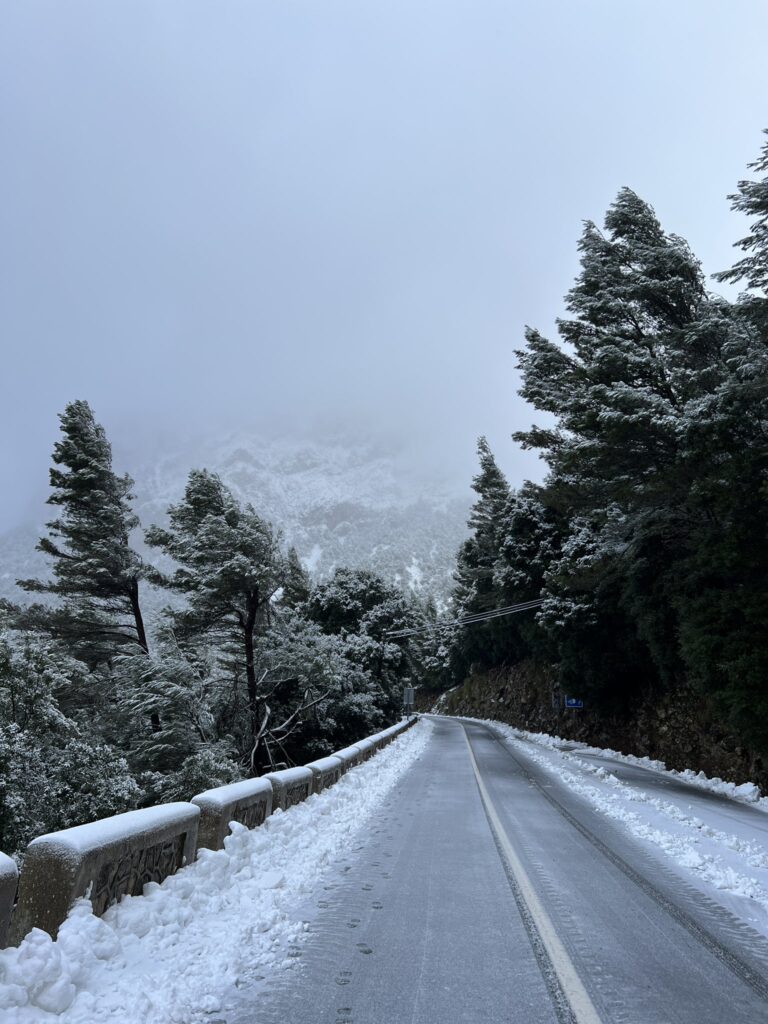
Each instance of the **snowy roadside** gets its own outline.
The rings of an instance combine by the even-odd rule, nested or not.
[[[304,938],[305,926],[290,913],[312,891],[327,868],[344,853],[399,778],[421,754],[430,738],[431,723],[423,722],[345,776],[334,786],[285,812],[278,811],[254,831],[237,825],[222,851],[201,851],[200,859],[160,885],[148,884],[142,897],[128,897],[96,919],[87,900],[78,901],[54,943],[46,933],[35,929],[19,947],[0,951],[0,1014],[4,1024],[44,1024],[47,1020],[69,1024],[189,1024],[205,1020],[213,1022],[239,984],[255,973],[262,975],[292,966],[291,948]]]
[[[621,824],[629,833],[661,850],[685,876],[760,932],[768,936],[768,799],[760,797],[758,788],[750,783],[739,786],[689,771],[668,771],[662,763],[589,746],[576,746],[561,738],[522,731],[496,721],[484,721],[520,752],[563,781],[601,813]]]

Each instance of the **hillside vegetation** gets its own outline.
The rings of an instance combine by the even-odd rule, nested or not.
[[[593,722],[631,723],[644,708],[684,692],[705,700],[720,728],[758,754],[768,754],[768,226],[768,144],[751,169],[763,177],[741,182],[732,204],[751,218],[750,232],[739,244],[745,256],[718,279],[741,282],[746,291],[731,302],[708,289],[700,264],[682,238],[663,229],[650,206],[629,189],[623,189],[607,212],[603,229],[587,221],[579,245],[581,272],[566,298],[567,316],[559,321],[557,342],[530,328],[518,356],[523,395],[543,418],[515,437],[520,444],[538,452],[549,468],[544,483],[509,487],[484,439],[479,444],[480,470],[473,484],[478,497],[469,522],[472,534],[460,551],[455,599],[462,615],[542,597],[541,609],[460,629],[452,652],[455,682],[528,662],[545,666],[558,694],[582,698]],[[551,717],[548,698],[540,708],[539,728]]]

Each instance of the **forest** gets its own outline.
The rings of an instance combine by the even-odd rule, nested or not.
[[[768,142],[751,168],[758,177],[740,182],[731,204],[751,222],[736,264],[715,278],[742,286],[739,298],[729,300],[708,287],[702,268],[684,239],[663,229],[650,205],[628,188],[621,189],[600,227],[587,221],[579,245],[581,271],[567,297],[557,343],[530,328],[518,355],[523,397],[544,419],[513,438],[539,454],[547,467],[543,482],[510,486],[482,437],[469,536],[458,553],[453,601],[445,615],[368,570],[338,568],[325,582],[313,581],[275,527],[235,496],[215,473],[195,468],[163,524],[140,524],[133,508],[132,479],[115,473],[109,440],[86,400],[72,401],[63,412],[50,474],[52,517],[38,546],[51,565],[47,578],[18,581],[33,603],[0,603],[0,849],[19,856],[33,836],[140,806],[189,797],[205,789],[328,753],[397,718],[406,684],[435,695],[482,671],[532,660],[552,668],[562,689],[607,715],[628,715],[637,698],[692,685],[714,702],[723,721],[754,749],[768,755],[768,190]],[[542,607],[527,613],[459,627],[456,619],[540,598]],[[166,595],[163,613],[145,615],[147,587]],[[156,555],[149,564],[135,549],[140,531]]]
[[[132,479],[115,473],[110,442],[86,400],[72,401],[60,416],[61,436],[54,449],[48,502],[56,512],[38,546],[51,564],[48,578],[20,580],[18,586],[36,596],[31,604],[0,603],[0,849],[19,857],[32,837],[159,801],[186,800],[208,788],[323,756],[401,717],[403,687],[419,680],[438,687],[448,668],[448,650],[434,645],[429,635],[388,639],[405,625],[433,622],[437,614],[430,602],[419,602],[369,571],[338,568],[326,582],[312,583],[293,548],[249,505],[240,503],[215,473],[193,469],[181,500],[168,509],[166,524],[146,527],[144,540],[158,554],[151,565],[135,551],[141,525],[132,508]],[[144,597],[151,586],[167,596],[167,605],[160,614],[146,615]]]
[[[686,685],[710,699],[725,726],[754,751],[768,755],[768,284],[768,142],[731,199],[733,208],[750,219],[749,233],[736,244],[744,255],[715,280],[736,283],[744,291],[732,302],[708,288],[699,262],[684,239],[663,229],[650,205],[629,189],[622,188],[606,214],[603,229],[588,221],[579,242],[580,274],[566,297],[566,315],[558,321],[558,342],[530,328],[517,355],[524,397],[543,419],[513,437],[521,446],[537,451],[548,469],[542,483],[510,487],[484,438],[479,443],[480,470],[473,483],[477,496],[470,520],[471,534],[458,557],[455,603],[460,616],[543,597],[541,609],[458,630],[452,652],[454,680],[528,660],[551,667],[562,689],[604,716],[627,716],[641,695],[647,700]]]

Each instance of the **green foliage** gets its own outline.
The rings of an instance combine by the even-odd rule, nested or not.
[[[143,574],[141,559],[130,546],[130,533],[139,523],[131,508],[133,481],[127,476],[119,477],[113,472],[111,444],[86,401],[70,402],[60,417],[62,438],[55,444],[50,479],[52,491],[47,503],[59,507],[59,515],[47,524],[48,535],[40,540],[38,548],[52,559],[52,579],[18,581],[25,590],[57,596],[61,600],[46,622],[52,632],[65,640],[72,651],[93,665],[108,660],[123,643],[137,643],[146,648],[147,640],[139,603],[139,582]]]
[[[460,630],[453,648],[456,676],[533,656],[558,665],[562,688],[606,713],[627,713],[637,696],[691,681],[716,697],[725,717],[751,744],[768,751],[768,646],[764,627],[768,598],[768,333],[763,301],[749,295],[733,305],[707,292],[698,262],[682,239],[664,232],[649,205],[624,188],[606,215],[604,232],[587,222],[580,244],[581,272],[566,301],[569,318],[558,321],[558,345],[530,329],[519,355],[523,396],[550,421],[514,435],[523,446],[539,450],[550,468],[544,486],[527,484],[500,503],[487,447],[480,447],[481,471],[474,484],[479,496],[470,524],[474,533],[459,554],[456,597],[460,610],[477,611],[542,596],[544,604],[537,614]],[[766,180],[742,184],[734,205],[758,218],[741,247],[752,253],[723,278],[747,278],[750,288],[766,287]],[[754,168],[768,172],[768,149]]]
[[[279,534],[248,505],[242,505],[216,475],[200,469],[191,472],[182,500],[168,508],[168,526],[149,528],[146,539],[172,563],[167,571],[143,565],[128,541],[138,522],[131,509],[131,479],[113,474],[110,445],[86,402],[74,402],[62,414],[63,439],[55,446],[51,502],[62,509],[40,546],[52,558],[52,581],[26,581],[25,587],[54,599],[22,610],[5,601],[0,604],[0,848],[19,853],[33,836],[158,801],[187,800],[194,794],[270,768],[307,761],[353,741],[398,717],[403,684],[413,682],[426,646],[387,637],[420,613],[395,589],[373,574],[340,570],[332,581],[314,588],[295,551],[283,552]],[[175,594],[175,600],[152,626],[152,647],[146,640],[137,592],[143,578]],[[443,668],[438,655],[430,663],[435,674]]]
[[[136,806],[143,793],[121,753],[88,731],[86,727],[63,713],[59,700],[79,690],[85,668],[52,641],[5,627],[0,632],[0,849],[20,855],[29,840],[42,833],[104,817]]]

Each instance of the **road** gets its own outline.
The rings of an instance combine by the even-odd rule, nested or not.
[[[242,989],[242,1004],[226,1017],[227,1024],[466,1024],[577,1022],[581,1024],[754,1024],[768,1020],[768,943],[674,873],[664,861],[596,812],[558,780],[480,724],[435,717],[432,738],[423,755],[399,781],[382,810],[344,862],[334,866],[300,912],[310,925],[307,941],[286,953],[296,964],[273,979],[257,979]]]

